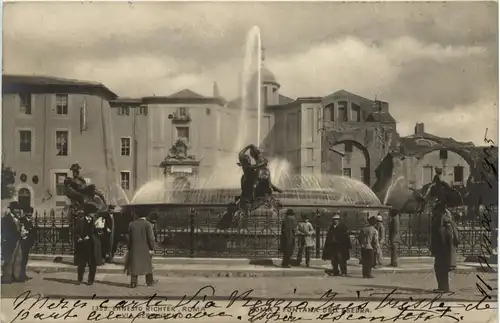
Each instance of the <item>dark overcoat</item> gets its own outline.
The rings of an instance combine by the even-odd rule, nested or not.
[[[431,252],[435,259],[435,265],[441,268],[451,271],[456,268],[456,249],[459,244],[459,234],[456,225],[448,215],[444,215],[442,216],[438,216],[432,221],[431,248]]]
[[[285,215],[284,219],[283,219],[281,228],[280,245],[280,252],[292,255],[295,247],[295,236],[297,224],[294,215]]]
[[[347,260],[350,258],[351,243],[347,227],[343,223],[339,223],[336,227],[332,224],[329,229],[327,233],[323,250],[322,259],[325,260],[329,260],[333,257],[334,251],[339,250],[343,258]]]
[[[75,236],[76,240],[75,255],[75,263],[77,264],[81,262],[94,263],[98,266],[103,264],[101,243],[96,231],[94,223],[95,221],[94,217],[90,216],[81,216],[75,220]]]
[[[152,224],[144,218],[139,218],[130,223],[129,227],[129,231],[127,263],[127,267],[129,274],[134,276],[150,274],[153,272],[152,257],[149,252],[155,250],[155,244]]]
[[[2,246],[3,274],[12,276],[4,278],[17,280],[22,278],[22,249],[21,238],[22,240],[21,231],[21,222],[11,214],[8,214],[3,217],[1,222],[2,240]]]

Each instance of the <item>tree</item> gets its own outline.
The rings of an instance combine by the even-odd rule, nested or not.
[[[14,187],[16,172],[13,171],[11,167],[5,167],[3,163],[2,166],[1,188],[1,199],[8,199],[12,198],[15,194],[15,187]]]

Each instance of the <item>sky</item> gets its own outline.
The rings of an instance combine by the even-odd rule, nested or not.
[[[411,135],[417,122],[425,122],[425,132],[482,145],[486,127],[489,134],[498,133],[498,8],[495,2],[397,3],[282,2],[225,3],[205,2],[100,3],[96,2],[32,3],[4,3],[3,66],[4,73],[45,75],[101,82],[120,96],[131,97],[168,95],[186,88],[207,96],[212,95],[213,81],[217,82],[222,96],[229,100],[239,96],[239,78],[242,70],[246,35],[251,26],[260,26],[265,52],[265,64],[275,75],[281,85],[280,93],[293,98],[304,96],[325,96],[341,89],[372,99],[376,97],[389,103],[390,112],[396,118],[399,135]]]

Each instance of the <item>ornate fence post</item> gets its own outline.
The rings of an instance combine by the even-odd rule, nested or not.
[[[195,220],[196,212],[192,207],[190,214],[190,233],[189,237],[190,257],[192,258],[194,257],[195,247]]]
[[[316,211],[315,223],[316,239],[316,249],[315,247],[316,254],[316,258],[320,258],[321,238],[321,221],[320,223],[321,214],[318,208]]]

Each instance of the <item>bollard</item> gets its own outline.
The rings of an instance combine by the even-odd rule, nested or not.
[[[316,211],[315,223],[316,239],[316,249],[315,247],[316,258],[320,258],[320,246],[321,242],[320,240],[321,236],[320,235],[321,231],[321,227],[320,220],[321,214],[318,208]]]

